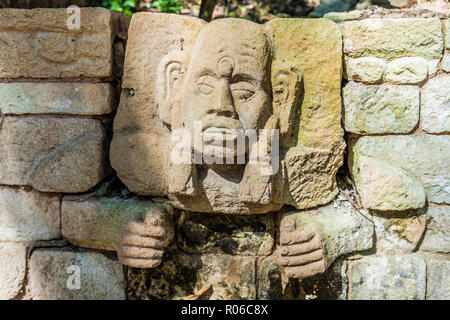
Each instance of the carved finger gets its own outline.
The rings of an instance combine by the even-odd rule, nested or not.
[[[133,258],[152,259],[160,259],[163,257],[164,251],[162,250],[153,249],[149,248],[143,248],[131,246],[123,246],[118,250],[120,254],[120,256],[125,257]]]
[[[162,261],[161,259],[140,259],[125,257],[120,257],[119,255],[119,262],[124,265],[137,268],[154,268],[160,265]]]
[[[320,249],[315,251],[302,255],[286,257],[281,258],[280,262],[282,266],[288,267],[289,266],[299,266],[308,264],[323,259],[324,255],[324,249]]]
[[[315,232],[308,228],[307,229],[301,230],[300,231],[296,230],[292,232],[281,232],[280,239],[281,244],[284,245],[289,245],[301,243],[309,241],[314,237],[315,233]]]
[[[323,247],[321,239],[319,236],[314,236],[315,234],[313,233],[313,239],[309,241],[302,243],[284,246],[281,249],[281,255],[286,256],[292,256],[304,254],[320,249]]]
[[[296,228],[296,220],[294,216],[295,215],[290,215],[283,217],[283,218],[281,222],[281,226],[280,228],[281,232],[294,232]]]
[[[302,279],[313,276],[317,274],[322,273],[326,270],[326,265],[324,259],[305,265],[301,266],[289,267],[285,268],[285,272],[287,277],[291,278],[295,278]]]
[[[161,226],[162,222],[159,216],[159,214],[151,211],[147,213],[146,212],[144,219],[144,223],[149,226]]]
[[[131,233],[146,237],[150,237],[163,238],[166,234],[164,228],[156,226],[149,226],[145,224],[133,221],[126,225],[126,230]]]
[[[126,232],[122,233],[121,238],[120,245],[125,246],[131,246],[140,247],[151,248],[162,249],[166,246],[164,246],[164,241],[155,238],[139,236],[140,235],[133,234],[129,232]]]

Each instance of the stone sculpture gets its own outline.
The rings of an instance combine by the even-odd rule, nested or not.
[[[207,24],[199,19],[161,14],[136,14],[131,24],[126,58],[122,97],[114,125],[114,136],[111,147],[111,162],[119,177],[131,191],[142,195],[168,196],[171,205],[181,210],[222,214],[260,214],[279,211],[284,205],[305,209],[330,202],[338,193],[335,175],[342,162],[344,145],[340,119],[341,44],[339,29],[329,20],[314,21],[277,19],[263,25],[239,19],[221,19]],[[322,232],[320,224],[297,222],[296,213],[282,218],[281,229],[280,263],[289,277],[304,278],[324,271],[336,257],[331,258],[326,246],[327,235]],[[149,212],[141,221],[131,221],[125,225],[119,238],[118,251],[120,262],[130,266],[148,268],[160,265],[165,247],[171,242],[172,232],[161,226],[166,223]],[[325,26],[328,30],[326,46],[317,36]],[[265,157],[252,161],[255,149],[264,150]],[[239,146],[240,136],[245,136],[244,147]],[[304,34],[296,40],[288,35]],[[207,153],[215,160],[208,162]],[[151,35],[141,30],[152,30]],[[319,40],[321,55],[317,50]]]

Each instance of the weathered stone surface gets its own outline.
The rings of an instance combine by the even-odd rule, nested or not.
[[[6,243],[2,243],[0,246],[0,300],[7,300],[15,298],[21,291],[26,273],[26,256],[27,252],[26,247],[18,244]]]
[[[450,132],[450,75],[445,76],[441,76],[430,79],[422,89],[422,106],[421,110],[422,118],[422,126],[424,130],[430,133],[435,133]]]
[[[354,177],[358,191],[361,193],[361,161],[362,157],[371,157],[402,169],[410,178],[398,176],[397,181],[411,182],[411,177],[414,177],[420,182],[426,192],[428,202],[435,203],[450,203],[450,172],[449,168],[450,150],[450,136],[422,135],[416,136],[365,136],[360,138],[356,143],[350,147],[351,151],[349,166]],[[399,174],[391,169],[391,173],[385,171],[380,167],[381,172],[385,172],[393,178]],[[381,184],[379,176],[372,175],[374,184]],[[399,204],[404,203],[404,193],[399,193]],[[415,202],[417,207],[420,203],[419,198],[414,197],[415,201],[411,203],[411,208]],[[410,188],[406,185],[402,189],[399,185],[397,190],[406,190]],[[420,194],[418,187],[414,187],[416,195]],[[399,205],[397,211],[403,206]]]
[[[399,211],[422,208],[425,204],[426,200],[426,194],[423,187],[416,178],[401,168],[392,165],[388,162],[375,158],[362,156],[359,161],[360,179],[358,186],[358,190],[361,197],[362,204],[366,208],[377,210],[392,210]]]
[[[424,233],[426,226],[426,217],[422,210],[418,213],[413,213],[403,217],[384,215],[374,215],[373,220],[375,225],[376,243],[376,247],[377,253],[384,254],[394,254],[399,253],[403,254],[412,253],[416,248]]]
[[[383,19],[368,19],[357,21],[345,21],[341,26],[343,30],[344,44],[344,52],[351,57],[365,57],[370,56],[389,59],[393,58],[417,56],[429,59],[437,59],[441,57],[443,49],[443,37],[440,19],[434,18],[385,18]]]
[[[421,300],[425,299],[426,281],[426,265],[424,259],[418,256],[371,256],[350,263],[349,280],[349,300]]]
[[[428,75],[430,76],[434,76],[437,72],[439,68],[439,64],[440,60],[436,59],[435,60],[431,60],[427,61],[428,69]]]
[[[331,204],[315,209],[297,212],[288,213],[282,218],[284,219],[288,216],[294,216],[296,228],[300,230],[311,224],[315,226],[320,232],[325,246],[327,265],[331,265],[334,260],[340,256],[353,252],[362,251],[372,248],[373,243],[374,225],[368,218],[354,208],[349,201],[340,196]]]
[[[123,271],[123,267],[116,261],[108,258],[102,254],[93,252],[87,252],[71,251],[68,249],[38,249],[33,252],[30,260],[29,275],[30,287],[31,295],[33,300],[125,300],[125,284]],[[78,274],[80,279],[78,290],[76,278]]]
[[[445,37],[445,47],[448,49],[450,49],[450,19],[446,19],[444,23]]]
[[[65,83],[0,83],[0,111],[4,114],[44,114],[48,113],[63,114],[90,115],[99,115],[111,113],[113,110],[113,94],[111,85],[105,83],[101,84]]]
[[[274,218],[272,214],[262,215],[226,216],[211,214],[206,214],[182,212],[177,225],[177,241],[178,247],[187,252],[194,253],[221,253],[243,255],[267,255],[271,254],[274,243],[274,235],[275,229],[274,222]]]
[[[117,251],[117,243],[120,230],[124,223],[131,219],[142,220],[145,214],[150,212],[157,217],[171,216],[171,211],[168,205],[155,203],[149,200],[141,200],[136,198],[122,199],[117,197],[113,198],[102,197],[102,198],[84,200],[65,197],[62,202],[61,214],[62,228],[62,235],[71,242],[76,245],[91,248]],[[166,220],[162,219],[168,224],[163,226],[167,232],[172,234],[170,238],[173,239],[173,233],[174,227],[170,219]]]
[[[350,10],[352,11],[342,12],[330,12],[326,13],[323,17],[331,20],[337,23],[339,23],[350,20],[356,20],[361,17],[363,11],[359,10]]]
[[[424,251],[434,252],[441,253],[450,253],[450,206],[443,206],[429,205],[427,213],[427,226],[424,238],[421,245],[420,249]]]
[[[351,82],[343,88],[343,100],[345,111],[345,129],[350,132],[362,134],[395,133],[407,133],[412,131],[418,123],[419,117],[420,91],[419,87],[413,86],[397,86],[385,84],[381,85],[361,86]]]
[[[300,281],[297,279],[290,279],[283,291],[281,270],[275,256],[269,256],[258,261],[257,270],[257,277],[258,299],[265,300],[337,300],[344,300],[346,297],[347,286],[346,271],[347,264],[341,260],[337,261],[324,273]]]
[[[342,161],[344,146],[340,121],[340,92],[342,48],[340,29],[327,19],[309,20],[280,19],[271,21],[264,26],[237,19],[220,19],[207,24],[198,19],[171,15],[143,13],[134,16],[130,29],[121,101],[114,125],[115,132],[111,146],[111,162],[119,177],[131,191],[144,195],[169,196],[174,206],[182,210],[198,212],[240,214],[252,214],[276,211],[286,203],[302,209],[330,202],[337,193],[335,174]],[[184,128],[192,135],[193,121],[205,120],[209,127],[235,129],[280,128],[281,156],[293,149],[288,160],[280,159],[280,168],[273,177],[263,177],[249,166],[198,166],[194,163],[174,164],[170,155],[171,132]],[[238,99],[228,79],[224,88],[212,85],[210,94],[192,95],[193,90],[198,90],[199,70],[217,67],[225,55],[232,60],[232,69],[252,73],[258,83],[257,87],[245,81],[238,82],[251,85],[252,99]],[[216,117],[218,105],[225,103],[216,95],[224,93],[229,98],[234,94],[225,107],[234,109],[228,117]],[[173,67],[181,70],[179,80],[181,90],[175,90],[167,73]],[[248,44],[246,48],[252,48],[253,58],[249,60],[247,54],[240,56],[242,42]],[[294,42],[291,34],[302,34],[302,38]],[[284,90],[282,96],[274,94],[277,86]],[[156,30],[152,36],[141,30]],[[301,93],[303,105],[296,107]],[[208,136],[206,128],[201,135]],[[217,81],[214,75],[210,81]],[[317,156],[318,160],[308,161]]]
[[[47,192],[85,192],[94,186],[104,177],[106,169],[104,144],[105,132],[100,121],[89,119],[59,118],[42,118],[33,116],[21,118],[9,116],[4,119],[0,133],[0,183],[10,185],[30,185],[37,190]]]
[[[208,254],[202,255],[179,253],[167,253],[162,265],[154,269],[138,269],[130,268],[128,274],[128,298],[133,300],[162,299],[166,300],[181,299],[194,294],[207,287],[212,286],[200,299],[222,300],[227,299],[233,300],[250,299],[256,299],[255,272],[256,265],[255,258],[216,254]]]
[[[0,241],[26,241],[49,240],[56,239],[61,237],[60,220],[60,203],[59,196],[55,194],[45,194],[32,191],[27,191],[16,188],[0,187]]]
[[[444,56],[441,63],[441,69],[445,71],[446,72],[450,72],[450,53],[447,51],[444,55]]]
[[[114,21],[110,12],[100,8],[81,9],[80,29],[69,29],[67,22],[72,20],[66,9],[23,10],[11,9],[3,9],[0,13],[0,78],[41,78],[64,77],[110,77],[112,73],[112,45],[114,33]]]
[[[428,62],[424,58],[418,57],[406,57],[404,58],[399,58],[392,61],[388,64],[385,74],[385,79],[390,82],[397,84],[414,84],[419,83],[426,79],[428,72]]]
[[[428,258],[428,270],[427,289],[426,300],[450,300],[450,260],[446,259],[440,259]]]
[[[365,83],[375,83],[381,81],[387,66],[387,63],[382,59],[372,57],[352,58],[345,58],[346,73],[347,79],[352,80],[359,80]]]

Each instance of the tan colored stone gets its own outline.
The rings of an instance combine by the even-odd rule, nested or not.
[[[0,111],[4,114],[45,114],[49,113],[60,114],[91,115],[99,115],[108,114],[113,111],[113,95],[112,86],[108,84],[56,83],[0,83]]]
[[[401,57],[412,57],[417,56],[429,59],[441,59],[443,48],[443,37],[440,19],[434,18],[394,18],[374,19],[376,18],[357,21],[347,21],[342,24],[344,45],[344,53],[352,57],[366,57],[371,56],[379,58],[391,59]]]
[[[0,300],[5,300],[12,299],[19,295],[23,286],[23,283],[25,279],[26,271],[26,260],[27,250],[23,245],[7,243],[0,243]]]
[[[365,57],[353,59],[353,58],[346,57],[345,62],[347,79],[352,80],[359,80],[365,83],[376,83],[382,80],[385,71],[388,64],[382,59],[371,57]]]
[[[85,192],[94,186],[105,176],[106,170],[104,145],[105,131],[100,121],[89,119],[59,118],[42,118],[33,116],[21,118],[9,116],[4,119],[0,133],[0,183],[8,185],[29,185],[40,191],[49,192],[66,192],[70,193]]]
[[[131,219],[142,220],[145,215],[150,211],[155,217],[171,216],[167,205],[158,204],[148,200],[140,200],[136,198],[127,199],[102,197],[102,198],[83,200],[70,199],[64,198],[62,202],[61,214],[62,226],[62,235],[71,242],[76,245],[89,248],[117,251],[117,245],[119,234],[124,223]],[[168,232],[172,231],[172,235],[168,238],[173,239],[174,222],[170,219],[165,221],[165,230]]]
[[[446,19],[444,23],[445,41],[445,47],[448,49],[450,49],[450,19]]]
[[[403,58],[399,58],[392,61],[388,64],[385,74],[385,79],[390,82],[397,84],[414,84],[419,83],[423,81],[427,78],[428,72],[428,62],[424,58],[418,57],[407,57]]]
[[[112,45],[114,34],[114,19],[110,12],[101,8],[82,8],[81,13],[80,29],[69,29],[67,23],[70,17],[66,9],[41,9],[33,10],[1,9],[0,14],[0,78],[41,78],[64,77],[112,77]]]
[[[278,210],[285,202],[301,208],[327,203],[336,195],[335,173],[342,163],[343,143],[343,132],[340,126],[340,87],[342,54],[339,27],[329,20],[274,20],[264,26],[238,19],[221,19],[207,24],[197,19],[170,15],[146,13],[133,16],[127,49],[124,80],[121,101],[114,125],[115,132],[111,147],[111,162],[121,180],[134,192],[145,195],[168,195],[176,207],[190,211],[230,213],[264,213]],[[232,153],[229,147],[216,147],[210,142],[215,133],[214,128],[280,130],[280,145],[283,150],[291,149],[292,158],[296,159],[292,165],[282,159],[273,177],[261,174],[261,165],[229,166],[198,166],[194,164],[191,146],[188,150],[188,163],[178,164],[171,156],[171,129],[173,139],[178,129],[185,129],[193,137],[195,120],[203,120],[202,144],[216,152]],[[209,67],[224,74],[224,86],[218,84],[214,76],[201,73]],[[247,74],[244,78],[230,85],[230,72]],[[308,158],[308,151],[320,158],[315,166]],[[313,182],[301,176],[312,177],[313,168],[320,173]],[[302,89],[304,97],[299,111],[296,106]],[[292,34],[303,34],[301,41],[292,41]],[[289,178],[283,176],[285,166],[289,167]],[[155,30],[151,37],[141,30]],[[309,195],[309,190],[315,190],[314,196]],[[246,50],[240,43],[247,43]],[[240,54],[248,49],[251,53]],[[233,159],[238,154],[230,154]],[[245,81],[250,76],[253,80]]]
[[[450,74],[431,78],[422,88],[422,101],[421,106],[422,126],[424,131],[431,133],[441,133],[450,132]]]
[[[38,249],[33,252],[30,260],[29,273],[30,289],[31,295],[33,300],[125,300],[125,283],[123,271],[123,267],[116,261],[111,259],[100,253],[80,251],[70,251],[70,249]]]
[[[60,200],[58,195],[54,194],[45,194],[32,191],[27,191],[16,188],[0,187],[0,241],[32,241],[57,239],[61,237],[60,220]]]

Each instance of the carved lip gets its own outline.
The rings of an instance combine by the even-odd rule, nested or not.
[[[210,127],[205,130],[204,130],[202,134],[203,140],[208,142],[215,141],[233,141],[237,140],[238,135],[237,130],[226,128],[214,127]]]
[[[230,117],[216,116],[208,115],[202,119],[202,132],[204,132],[209,129],[213,128],[217,130],[224,130],[235,131],[238,129],[242,129],[242,125],[240,121],[236,119]]]

